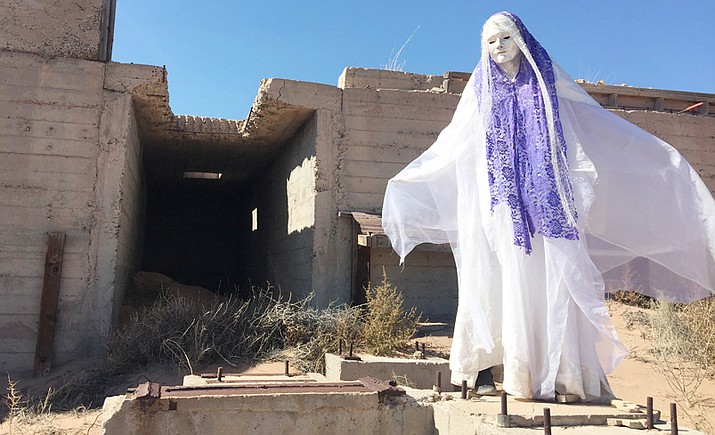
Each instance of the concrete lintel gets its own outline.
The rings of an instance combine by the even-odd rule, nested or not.
[[[290,105],[297,106],[313,110],[323,109],[340,111],[341,105],[342,90],[334,86],[316,83],[277,78],[268,78],[261,81],[256,99],[253,105],[254,108],[263,104],[270,100],[278,101]]]

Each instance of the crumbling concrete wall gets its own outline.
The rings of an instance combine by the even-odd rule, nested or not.
[[[130,92],[109,90],[111,83],[148,81],[152,67],[132,66],[133,78],[125,80],[104,63],[64,58],[48,58],[1,50],[0,55],[1,99],[0,182],[0,292],[0,370],[27,370],[32,367],[39,313],[48,232],[65,232],[66,238],[55,337],[55,363],[100,351],[110,329],[121,294],[120,288],[133,267],[141,224],[141,202],[140,147]]]
[[[111,41],[113,30],[113,15],[115,0],[76,0],[72,1],[60,0],[0,0],[0,39],[3,49],[36,54],[51,57],[65,57],[89,60],[109,60],[111,52]]]

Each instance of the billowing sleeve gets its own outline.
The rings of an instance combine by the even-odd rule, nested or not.
[[[458,151],[468,138],[464,137],[466,131],[465,124],[475,121],[477,109],[475,92],[470,79],[467,85],[450,124],[442,131],[433,145],[389,181],[385,194],[382,212],[382,221],[383,227],[402,263],[409,252],[416,246],[422,243],[433,243],[438,244],[454,242],[457,229],[457,204],[458,190],[456,172]]]
[[[589,254],[611,289],[625,289],[672,301],[688,302],[711,295],[715,290],[715,200],[695,170],[674,147],[637,126],[602,108],[577,84],[555,65],[561,118],[569,148],[573,142],[587,155],[594,168],[593,199],[584,227]]]

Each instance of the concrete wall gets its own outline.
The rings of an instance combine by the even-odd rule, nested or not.
[[[44,58],[29,54],[0,51],[0,120],[0,299],[0,370],[29,370],[32,366],[39,313],[48,232],[65,232],[66,238],[55,338],[55,364],[99,351],[111,326],[122,293],[114,291],[122,286],[134,265],[139,242],[138,233],[141,226],[141,200],[140,146],[130,93],[110,91],[104,88],[105,83],[120,82],[122,78],[107,72],[107,64],[66,58]],[[140,72],[148,67],[134,66],[132,70]],[[132,80],[141,81],[141,73],[135,73]]]
[[[109,60],[111,53],[111,42],[113,30],[113,11],[115,0],[76,0],[72,1],[54,0],[0,0],[0,39],[3,49],[52,57],[65,57],[89,60]]]
[[[317,120],[314,115],[284,148],[267,172],[251,189],[245,210],[241,213],[248,219],[241,219],[247,224],[245,228],[248,244],[245,254],[262,260],[255,262],[253,272],[247,272],[255,285],[265,286],[265,280],[285,295],[289,292],[298,297],[303,297],[312,291],[313,256],[312,252],[313,242],[315,207],[316,147]],[[253,209],[257,209],[258,219],[258,229],[252,232],[250,225],[250,217]],[[265,272],[261,271],[263,263],[268,267]]]

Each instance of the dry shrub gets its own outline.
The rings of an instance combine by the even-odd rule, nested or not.
[[[715,364],[715,296],[709,298],[700,300],[687,305],[683,306],[680,315],[682,319],[687,325],[692,334],[692,338],[702,350],[702,359],[707,369],[712,368]]]
[[[711,337],[706,337],[696,333],[691,323],[693,314],[687,314],[688,307],[665,302],[656,302],[652,308],[650,321],[653,347],[652,351],[658,363],[654,367],[663,374],[671,389],[690,406],[694,404],[698,389],[707,374],[708,360],[708,350],[711,346]]]
[[[383,268],[383,278],[381,284],[375,287],[370,284],[367,289],[366,295],[367,303],[367,312],[363,335],[364,342],[368,351],[377,355],[390,355],[403,346],[414,336],[420,317],[413,306],[409,311],[404,309],[404,297],[390,283]]]
[[[164,296],[134,314],[110,340],[107,347],[107,357],[91,368],[68,376],[46,394],[33,396],[27,399],[10,394],[5,397],[6,407],[12,411],[33,408],[59,411],[100,406],[108,392],[116,389],[116,384],[127,382],[122,376],[134,372],[150,364],[162,364],[182,368],[192,373],[209,364],[219,362],[234,366],[289,354],[293,365],[303,371],[323,372],[325,352],[336,352],[339,340],[356,345],[367,344],[369,349],[381,354],[392,351],[411,337],[415,330],[417,319],[414,310],[402,311],[403,299],[384,277],[382,285],[369,291],[368,301],[369,314],[365,315],[365,307],[330,306],[321,310],[312,306],[312,295],[299,300],[283,300],[274,296],[272,290],[255,290],[247,300],[232,298],[215,302],[208,306],[190,299]],[[15,384],[10,384],[16,393]]]
[[[608,299],[610,299],[630,306],[634,306],[642,308],[648,308],[652,306],[653,302],[653,298],[644,295],[634,291],[619,290],[609,293]]]

